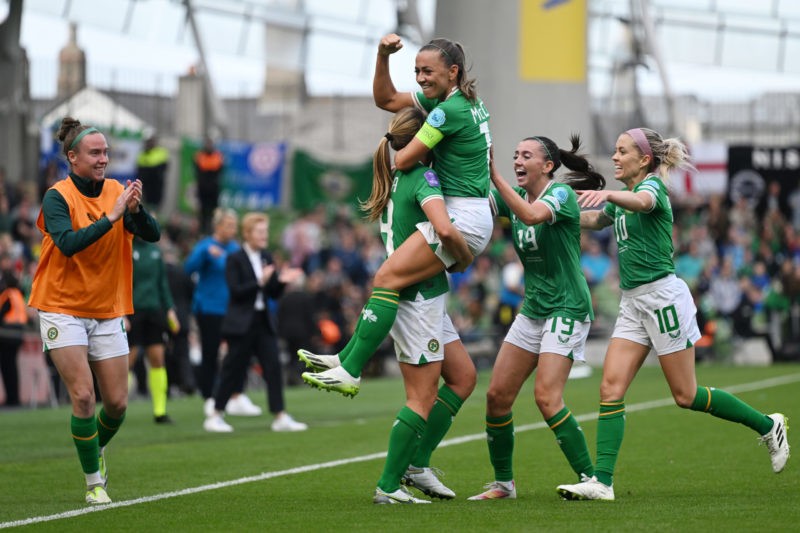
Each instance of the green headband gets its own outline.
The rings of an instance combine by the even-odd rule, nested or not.
[[[553,159],[547,146],[543,140],[540,138],[535,136],[532,138],[541,144],[541,145],[544,149],[547,155],[549,160],[553,161]]]
[[[69,146],[68,150],[72,150],[80,141],[84,137],[89,134],[96,133],[100,133],[100,131],[93,127],[89,127],[78,134]]]

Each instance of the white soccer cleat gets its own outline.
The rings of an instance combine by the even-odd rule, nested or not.
[[[600,482],[593,476],[590,478],[582,474],[583,481],[577,484],[565,485],[558,485],[557,490],[558,494],[565,500],[585,500],[614,501],[615,498],[613,488]]]
[[[378,504],[430,504],[431,501],[418,498],[415,498],[406,488],[401,486],[398,490],[390,493],[384,492],[381,488],[376,488],[375,494],[373,498],[373,503]]]
[[[233,427],[225,422],[221,415],[215,413],[211,416],[205,419],[203,426],[204,430],[208,432],[221,433],[226,433],[233,432]]]
[[[516,499],[516,490],[514,480],[505,482],[497,481],[489,483],[483,487],[488,490],[474,496],[469,497],[468,500],[476,501],[481,500],[506,499]]]
[[[85,498],[86,503],[94,505],[111,503],[111,500],[107,494],[105,489],[101,486],[94,486],[96,487],[89,488],[86,493]]]
[[[443,473],[439,470],[428,467],[418,468],[410,465],[401,480],[401,484],[418,489],[425,494],[429,496],[444,499],[452,499],[456,496],[455,492],[444,485],[439,479],[437,474],[443,477]]]
[[[774,421],[772,429],[766,434],[760,437],[759,441],[767,446],[770,456],[773,471],[778,474],[783,470],[790,455],[790,449],[787,437],[788,424],[788,420],[782,413],[775,413],[768,416]]]
[[[315,354],[303,349],[297,351],[298,358],[309,368],[314,372],[320,372],[337,367],[342,365],[338,355],[323,355]]]
[[[360,386],[360,378],[352,377],[343,367],[339,366],[319,373],[305,372],[301,375],[303,381],[312,386],[324,390],[338,392],[345,396],[353,397],[359,392]]]
[[[295,420],[287,413],[280,413],[274,420],[271,425],[271,430],[277,432],[293,432],[304,431],[308,429],[307,424]]]
[[[236,396],[229,399],[226,405],[225,410],[226,414],[234,416],[253,417],[262,415],[262,409],[251,401],[244,393],[241,393]]]

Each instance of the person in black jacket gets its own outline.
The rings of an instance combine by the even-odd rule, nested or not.
[[[216,395],[214,412],[204,421],[204,430],[211,432],[230,432],[234,429],[224,421],[223,414],[226,404],[240,381],[242,372],[246,369],[252,356],[256,356],[262,368],[262,375],[266,383],[268,406],[275,418],[271,425],[272,431],[301,431],[307,429],[307,425],[296,421],[284,410],[283,379],[276,330],[269,313],[268,298],[276,299],[280,297],[286,285],[295,281],[304,274],[301,269],[277,266],[267,248],[268,238],[268,217],[261,213],[249,213],[241,219],[244,241],[241,249],[230,254],[226,261],[226,279],[230,295],[227,311],[222,323],[222,335],[228,341],[229,351],[222,364],[220,384]]]

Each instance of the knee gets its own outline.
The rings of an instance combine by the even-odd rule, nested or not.
[[[127,409],[127,396],[120,395],[120,396],[109,398],[103,398],[103,406],[106,413],[113,418],[121,418],[125,413]]]
[[[486,397],[487,413],[491,416],[501,416],[509,411],[511,406],[508,395],[496,389],[490,388],[487,392]]]
[[[466,400],[472,393],[476,387],[477,379],[477,374],[473,367],[472,372],[461,372],[451,380],[447,380],[446,384],[457,396],[463,400]]]
[[[673,397],[675,402],[678,407],[685,409],[689,409],[693,405],[696,393],[696,390],[692,391],[673,391]]]
[[[81,389],[70,391],[71,399],[74,411],[83,418],[87,418],[94,413],[95,403],[95,396],[92,388],[81,388]]]
[[[554,407],[561,403],[561,398],[560,394],[555,394],[551,391],[539,387],[535,387],[534,394],[535,401],[538,408],[541,413],[550,413],[553,411]]]

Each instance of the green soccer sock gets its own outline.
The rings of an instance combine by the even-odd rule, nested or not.
[[[72,415],[71,420],[71,428],[72,436],[84,474],[91,474],[99,471],[99,457],[98,430],[96,418],[94,416],[87,418],[80,418]]]
[[[743,424],[763,435],[771,430],[773,423],[772,419],[750,406],[733,395],[722,390],[711,387],[698,387],[696,395],[690,409],[694,411],[706,412],[716,417],[726,420]]]
[[[166,368],[154,368],[150,367],[148,374],[148,382],[153,408],[153,412],[156,417],[165,415],[166,411],[168,384],[168,380]]]
[[[578,476],[580,482],[582,473],[590,478],[594,473],[590,455],[582,429],[569,409],[565,407],[546,422],[555,435],[558,444],[573,470]]]
[[[125,413],[118,419],[114,419],[107,415],[103,408],[101,408],[97,416],[96,428],[98,433],[98,447],[101,448],[106,446],[113,436],[117,433],[125,418]]]
[[[463,404],[463,400],[446,385],[442,385],[438,391],[437,398],[429,415],[425,432],[416,453],[410,463],[418,468],[429,467],[431,456],[433,452],[450,429],[454,418]]]
[[[342,366],[351,376],[360,377],[363,368],[389,333],[396,318],[399,300],[399,292],[388,289],[374,288],[370,297],[361,313],[359,326],[356,330],[358,334],[353,337],[354,343],[351,349],[346,355],[346,359],[342,362]]]
[[[385,492],[389,493],[398,490],[400,486],[400,480],[405,472],[425,430],[426,423],[425,419],[405,405],[398,413],[390,434],[388,449],[383,471],[377,486]]]
[[[486,429],[490,460],[495,472],[495,480],[503,482],[511,481],[514,479],[512,466],[514,443],[514,433],[513,412],[504,416],[496,417],[486,416]]]
[[[344,348],[337,354],[341,364],[345,361],[351,352],[353,347],[357,341],[359,329],[361,328],[362,320],[358,320],[357,322],[352,336],[346,344]]]
[[[595,467],[595,475],[599,481],[609,486],[612,486],[615,466],[624,435],[625,421],[625,411],[624,398],[617,401],[601,402],[599,413],[597,433],[597,461]]]

